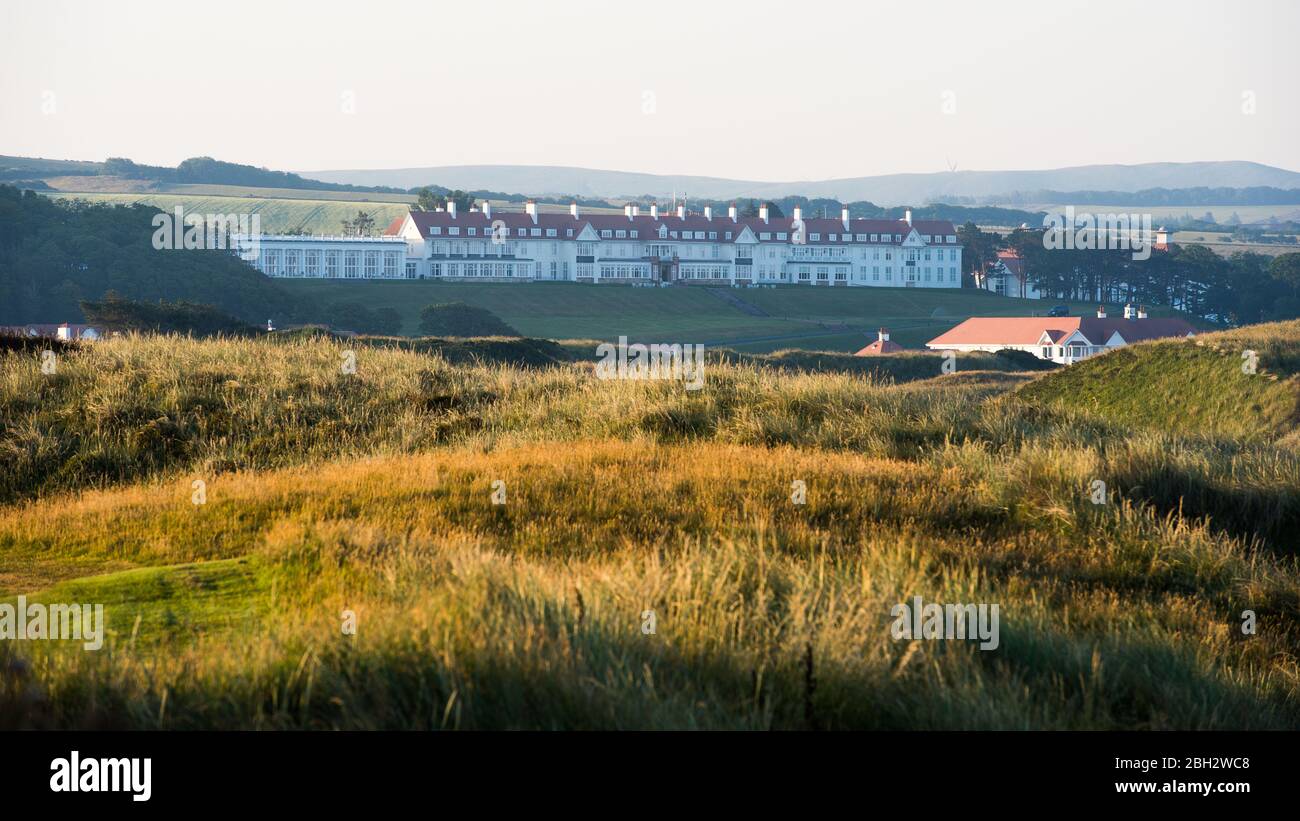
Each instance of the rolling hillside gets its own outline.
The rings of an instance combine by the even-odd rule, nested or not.
[[[0,642],[0,727],[183,729],[539,728],[963,729],[1292,729],[1300,725],[1300,686],[1294,674],[1300,590],[1293,559],[1300,467],[1296,451],[1235,439],[1231,447],[1026,402],[1010,391],[1023,378],[975,379],[965,372],[901,384],[845,373],[801,373],[747,363],[711,363],[699,393],[672,382],[596,378],[589,362],[530,368],[446,360],[433,350],[358,347],[356,374],[340,373],[340,355],[356,340],[292,337],[239,340],[139,337],[108,340],[63,354],[57,375],[42,374],[36,357],[0,354],[0,450],[8,466],[0,509],[0,599],[103,602],[107,624],[103,653],[62,641]],[[891,607],[914,596],[937,602],[997,602],[1001,612],[997,646],[894,640],[888,627]],[[1235,616],[1248,606],[1260,614],[1258,635],[1242,641]],[[1090,504],[1085,491],[1097,476],[1111,482],[1111,504]],[[791,501],[792,481],[806,486],[806,501]],[[1289,362],[1285,344],[1268,361]]]
[[[73,199],[118,204],[142,203],[170,211],[179,205],[189,213],[214,214],[260,214],[261,229],[267,233],[305,232],[310,234],[333,235],[340,233],[340,223],[355,216],[359,209],[369,212],[381,228],[395,218],[407,214],[406,204],[373,201],[325,199],[271,198],[244,196],[215,196],[208,194],[92,193],[43,192],[53,198]]]

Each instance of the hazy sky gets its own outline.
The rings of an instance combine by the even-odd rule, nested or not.
[[[916,171],[1009,169],[1158,161],[1251,160],[1300,171],[1300,2],[814,2],[504,2],[334,2],[108,3],[5,0],[0,9],[0,154],[98,160],[115,155],[168,166],[196,154],[285,170],[484,164],[542,164],[785,181]]]

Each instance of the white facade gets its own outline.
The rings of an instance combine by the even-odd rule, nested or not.
[[[585,215],[573,204],[568,214],[540,213],[531,202],[523,212],[493,212],[490,206],[458,215],[454,206],[442,211],[412,212],[384,238],[263,237],[256,267],[273,277],[394,278],[508,282],[555,281],[638,284],[867,286],[937,288],[961,288],[961,248],[951,222],[898,220],[830,219],[804,219],[797,209],[791,218],[771,218],[765,205],[759,217],[740,218],[734,206],[726,214],[688,213],[681,207],[673,215],[629,205],[623,215]],[[325,262],[333,252],[336,265]]]
[[[349,279],[400,279],[406,276],[406,243],[395,237],[374,237],[262,235],[256,239],[256,257],[250,262],[259,270],[271,277]]]

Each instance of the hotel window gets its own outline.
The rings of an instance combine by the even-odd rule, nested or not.
[[[459,227],[448,227],[448,234],[451,236],[459,236]]]
[[[605,239],[612,238],[612,232],[607,229],[600,231],[600,236]]]
[[[820,233],[813,233],[809,235],[811,241],[816,242],[820,241]]]
[[[879,241],[879,235],[877,234],[871,234],[870,237],[870,241],[874,243]]]
[[[416,278],[417,272],[416,263],[412,262],[407,262],[405,266],[407,279],[412,279]]]
[[[477,276],[477,263],[467,263],[464,267],[464,275],[467,277],[473,277]]]
[[[709,231],[706,237],[710,240],[717,240],[717,232],[713,231]]]
[[[828,279],[828,269],[824,267],[817,267],[817,279],[820,281],[824,281]]]
[[[855,234],[855,240],[858,242],[867,242],[867,235],[859,233],[860,234]]]
[[[448,265],[447,272],[449,277],[459,277],[459,271],[460,265],[452,263]]]
[[[810,280],[810,269],[806,267],[801,267],[798,272],[798,279],[801,281],[806,281]]]
[[[557,232],[556,229],[546,229],[545,235],[552,238],[557,236]]]
[[[384,275],[387,277],[396,277],[398,268],[398,254],[395,252],[384,252]]]
[[[367,251],[365,254],[365,276],[369,279],[378,275],[379,253],[374,251]]]
[[[873,268],[872,277],[873,281],[880,281],[880,275],[879,266],[874,266]]]
[[[431,226],[429,230],[429,236],[436,236],[441,234],[441,228],[437,226]]]
[[[629,232],[629,236],[633,239],[637,239],[639,237],[639,233],[637,230],[633,230]]]
[[[357,278],[358,274],[360,252],[354,251],[346,251],[344,254],[344,274],[345,278]]]
[[[950,276],[949,278],[951,282],[956,282],[958,279],[957,273],[957,269],[954,267],[950,269]]]
[[[267,250],[263,252],[263,272],[269,275],[277,275],[279,271],[279,251]]]
[[[431,276],[438,277],[442,276],[442,263],[431,263],[430,270]]]
[[[337,278],[339,274],[339,251],[325,251],[325,275],[329,278]]]
[[[305,252],[305,268],[304,272],[307,276],[320,277],[320,250],[316,249],[310,249]]]
[[[530,231],[530,235],[536,237],[540,237],[542,234],[542,230],[539,228],[531,228]]]
[[[295,249],[285,251],[285,268],[284,272],[286,276],[297,276],[299,269],[299,257],[300,251]]]
[[[847,277],[845,269],[841,268],[836,270],[835,275],[835,279],[838,281],[845,281]]]
[[[621,239],[626,238],[626,231],[620,229],[615,232],[615,237]]]
[[[784,232],[777,232],[776,237],[778,241],[783,241],[787,239],[787,234]]]
[[[469,227],[467,230],[467,236],[477,236],[477,229],[474,227]]]

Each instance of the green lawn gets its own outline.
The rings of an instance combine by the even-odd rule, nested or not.
[[[873,339],[878,326],[889,326],[893,339],[908,348],[922,349],[923,344],[971,315],[1026,315],[1047,310],[1056,301],[1011,299],[967,289],[925,291],[899,288],[821,289],[810,288],[734,289],[727,292],[769,314],[756,317],[700,287],[640,288],[559,283],[499,284],[420,281],[370,281],[280,280],[290,292],[310,297],[321,308],[338,301],[358,301],[372,308],[393,307],[404,317],[403,333],[418,334],[418,312],[429,303],[458,301],[488,309],[525,335],[557,339],[614,339],[624,334],[634,341],[694,342],[724,344],[753,354],[789,348],[854,352]],[[1091,305],[1075,304],[1072,311],[1093,310]]]

